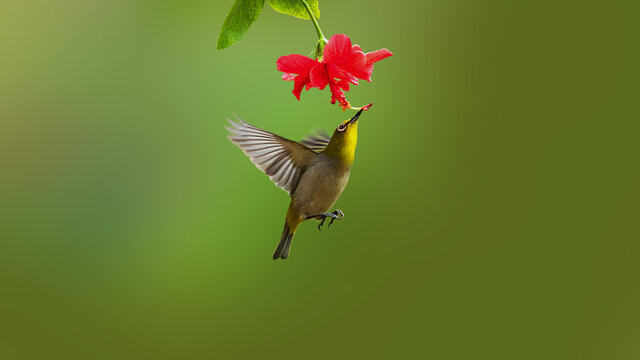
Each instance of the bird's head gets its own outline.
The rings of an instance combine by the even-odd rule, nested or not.
[[[351,165],[353,162],[356,144],[357,142],[357,136],[358,120],[362,113],[366,109],[362,109],[357,112],[355,116],[341,123],[335,130],[328,145],[323,152],[329,156],[337,158],[346,164]]]

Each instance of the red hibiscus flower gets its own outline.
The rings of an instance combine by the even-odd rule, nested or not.
[[[364,54],[359,45],[352,45],[349,37],[343,34],[338,34],[331,37],[325,46],[322,61],[315,60],[305,56],[296,54],[280,57],[277,61],[277,69],[283,72],[283,80],[294,81],[293,93],[299,101],[302,88],[308,89],[315,87],[321,90],[328,85],[332,94],[331,103],[339,102],[343,109],[351,107],[345,96],[344,92],[349,90],[349,84],[358,85],[358,79],[370,81],[374,63],[392,55],[386,48]]]

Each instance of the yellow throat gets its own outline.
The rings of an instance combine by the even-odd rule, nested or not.
[[[345,125],[347,129],[340,131],[340,127],[334,131],[334,133],[324,151],[326,155],[340,160],[344,164],[349,166],[353,163],[354,159],[355,150],[357,142],[357,120],[353,121],[350,119],[343,122],[341,126]]]

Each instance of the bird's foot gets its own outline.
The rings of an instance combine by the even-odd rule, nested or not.
[[[323,213],[319,215],[321,217],[321,221],[318,226],[318,228],[321,232],[321,227],[322,227],[327,217],[330,217],[331,219],[328,225],[329,229],[331,225],[336,219],[341,220],[344,218],[344,214],[340,209],[336,209],[331,213]]]

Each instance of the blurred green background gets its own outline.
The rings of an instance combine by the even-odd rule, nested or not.
[[[0,16],[0,359],[418,358],[453,359],[639,359],[640,355],[640,260],[638,148],[638,102],[637,12],[619,3],[527,1],[319,1],[324,34],[346,33],[367,52],[386,47],[396,55],[375,65],[372,84],[362,83],[346,95],[354,105],[375,104],[361,119],[356,159],[349,185],[336,205],[346,213],[346,219],[319,233],[312,222],[303,224],[294,239],[291,258],[276,262],[270,258],[281,233],[289,198],[226,139],[225,119],[235,113],[258,126],[296,140],[318,126],[329,130],[354,113],[329,104],[329,90],[304,92],[300,103],[291,95],[292,83],[282,81],[274,63],[280,55],[312,52],[316,39],[311,23],[273,12],[268,6],[241,42],[223,51],[214,50],[218,32],[232,1],[62,1],[3,1]]]

